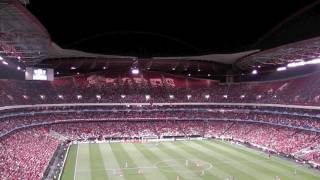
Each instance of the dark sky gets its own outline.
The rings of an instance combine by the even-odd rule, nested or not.
[[[48,30],[51,35],[52,40],[64,48],[73,48],[91,52],[128,55],[145,56],[196,55],[206,53],[221,53],[234,52],[246,50],[253,48],[259,48],[259,44],[253,47],[252,45],[262,36],[287,17],[301,9],[315,0],[266,0],[262,1],[228,0],[219,1],[215,0],[207,3],[200,3],[200,1],[159,1],[157,4],[154,0],[147,3],[143,1],[116,1],[116,3],[108,0],[83,1],[69,0],[30,0],[31,4],[26,7],[35,15]]]

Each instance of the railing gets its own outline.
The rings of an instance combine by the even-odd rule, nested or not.
[[[248,103],[210,103],[198,102],[200,103],[194,102],[183,102],[181,103],[152,103],[155,106],[201,106],[199,105],[205,106],[203,105],[210,106],[231,106],[258,107],[269,107],[288,108],[297,109],[316,110],[320,110],[320,106],[308,106],[296,105],[274,104],[270,104]],[[28,108],[52,107],[71,107],[92,106],[150,106],[152,104],[151,103],[65,103],[63,104],[44,104],[26,105],[22,105],[6,106],[0,107],[0,111],[5,110],[15,109]]]

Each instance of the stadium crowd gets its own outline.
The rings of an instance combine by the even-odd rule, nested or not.
[[[200,121],[205,120],[221,120],[232,121],[230,120],[257,122],[268,123],[286,126],[290,126],[294,127],[320,131],[320,122],[319,118],[306,116],[298,116],[294,114],[279,114],[263,112],[253,112],[241,111],[237,109],[232,109],[227,111],[221,110],[214,110],[210,109],[198,110],[192,108],[186,109],[173,109],[161,108],[152,110],[134,109],[128,109],[103,111],[79,111],[77,110],[68,112],[52,111],[39,111],[30,113],[20,114],[13,116],[0,117],[0,135],[7,133],[17,128],[36,125],[47,124],[70,121],[73,122],[78,121],[123,121],[160,120],[164,121],[171,120],[196,120]],[[195,129],[185,129],[191,132]]]
[[[193,80],[192,84],[190,79],[183,79],[175,77],[163,77],[164,75],[157,75],[153,78],[146,75],[138,78],[133,76],[128,76],[120,78],[109,78],[104,75],[82,76],[68,77],[57,79],[52,82],[22,81],[9,80],[0,80],[0,106],[13,105],[33,104],[74,103],[90,102],[98,103],[123,102],[130,103],[153,102],[217,102],[260,103],[283,104],[312,105],[320,105],[320,89],[317,82],[320,82],[319,73],[315,73],[310,75],[293,79],[285,80],[272,81],[260,83],[256,82],[235,84],[219,84],[215,81],[209,82],[206,80]]]
[[[43,174],[47,166],[57,147],[60,142],[49,135],[47,131],[43,128],[36,128],[34,129],[30,129],[17,132],[9,136],[0,139],[0,179],[7,180],[30,180],[40,180],[43,176]]]

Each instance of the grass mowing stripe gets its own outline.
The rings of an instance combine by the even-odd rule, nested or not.
[[[220,145],[213,142],[205,141],[197,142],[197,143],[210,149],[216,152],[223,153],[228,157],[229,157],[233,160],[235,160],[240,163],[246,166],[250,173],[251,172],[255,172],[258,176],[263,177],[267,177],[271,178],[273,177],[283,175],[280,177],[285,177],[290,176],[290,174],[286,174],[273,168],[268,167],[264,166],[267,162],[264,161],[259,163],[258,164],[256,160],[250,162],[251,158],[248,156],[243,157],[243,155],[238,152],[234,151],[232,151],[233,147],[221,147]]]
[[[204,159],[211,162],[213,165],[214,169],[224,176],[225,176],[224,180],[225,179],[228,177],[235,176],[242,178],[242,179],[249,178],[246,174],[242,174],[241,171],[235,171],[229,164],[225,163],[224,162],[222,158],[217,156],[213,156],[212,152],[209,151],[205,149],[196,148],[195,142],[188,142],[184,143],[180,142],[178,146],[185,151],[198,157],[202,159]]]
[[[214,147],[221,149],[223,151],[232,155],[236,155],[237,158],[239,158],[239,161],[243,162],[248,165],[253,166],[260,171],[264,172],[271,175],[272,173],[275,178],[275,176],[286,177],[291,178],[289,179],[299,178],[299,175],[294,175],[294,169],[292,168],[293,169],[289,171],[287,170],[282,168],[277,164],[272,163],[272,159],[267,158],[262,156],[262,155],[254,157],[253,158],[252,153],[246,152],[248,153],[244,153],[239,151],[232,146],[228,146],[225,144],[221,144],[216,141],[212,142],[208,141],[204,142],[212,145],[214,142]]]
[[[179,173],[180,180],[183,179],[201,179],[196,176],[197,175],[190,172],[182,163],[181,167],[171,166],[169,165],[175,165],[179,164],[178,160],[177,160],[178,158],[173,156],[172,154],[167,154],[167,153],[162,151],[162,149],[159,144],[158,146],[154,148],[150,148],[150,151],[157,156],[162,160],[161,162],[165,164],[167,167],[168,165],[172,168],[166,169],[167,168],[162,168],[163,171],[166,171],[171,172],[171,169],[175,170],[173,171]]]
[[[113,143],[111,144],[110,144],[112,151],[114,154],[121,168],[123,168],[123,172],[126,179],[142,180],[146,180],[146,179],[142,174],[138,174],[137,171],[137,166],[128,154],[128,152],[124,149],[120,143]],[[126,161],[128,164],[128,168],[127,170],[126,166]],[[131,169],[129,169],[129,168],[133,168]]]
[[[274,165],[279,169],[282,169],[287,171],[293,173],[295,168],[297,168],[297,175],[295,176],[293,177],[297,178],[296,176],[297,176],[303,179],[307,177],[311,179],[319,179],[320,177],[320,173],[317,171],[313,171],[312,169],[308,169],[298,164],[296,164],[293,162],[288,161],[278,157],[272,156],[272,158],[270,159],[265,156],[267,155],[262,155],[261,152],[256,150],[241,146],[231,144],[219,141],[215,141],[215,143],[224,146],[229,147],[233,147],[233,149],[235,149],[240,153],[249,155],[257,159],[269,159],[268,163]]]
[[[99,146],[99,144],[89,144],[90,157],[91,171],[91,176],[93,180],[100,179],[108,180],[108,176],[107,176],[105,168],[102,157]]]
[[[158,168],[157,168],[135,147],[133,143],[128,143],[130,144],[126,144],[125,146],[129,153],[128,154],[134,162],[138,167],[141,167],[140,172],[141,173],[147,178],[145,179],[154,179],[154,177],[157,177],[157,179],[162,180],[167,180],[167,178],[160,172]],[[144,168],[145,167],[147,168]]]
[[[262,158],[267,158],[266,156],[260,155],[263,153],[259,151],[249,148],[242,146],[237,145],[233,145],[229,143],[223,142],[219,140],[217,140],[214,142],[227,146],[231,146],[235,148],[241,152],[246,153],[250,153],[254,156],[258,158],[259,156]],[[278,164],[282,166],[281,168],[291,169],[292,171],[292,166],[302,166],[294,162],[292,162],[276,156],[271,156],[274,158],[271,158],[272,162]],[[302,171],[306,173],[310,173],[317,177],[319,177],[320,175],[319,171],[311,169],[308,169],[304,167],[298,170]]]
[[[78,144],[78,152],[76,172],[76,180],[91,180],[91,170],[90,159],[89,144],[85,143],[86,144]]]
[[[155,148],[153,147],[145,147],[151,144],[142,145],[144,144],[134,144],[135,146],[144,156],[146,158],[155,165],[157,163],[162,161],[162,159],[161,159],[150,151],[150,148]],[[160,167],[159,169],[169,180],[174,179],[178,176],[182,176],[177,172],[175,172],[173,168],[168,167],[167,169],[169,169],[169,173],[168,171],[162,171],[162,170]],[[169,165],[165,163],[167,166]]]
[[[191,159],[189,157],[185,156],[182,155],[178,153],[173,149],[169,148],[168,145],[171,142],[163,142],[165,143],[161,143],[158,147],[161,151],[172,157],[172,158],[180,160],[180,162],[178,161],[176,162],[181,164],[181,167],[185,167],[183,169],[185,172],[185,176],[194,178],[198,178],[201,179],[200,174],[193,171],[190,166],[186,167],[185,166],[185,160]],[[189,174],[186,174],[187,173]]]
[[[103,161],[104,165],[108,170],[107,170],[107,174],[109,178],[109,179],[116,180],[124,180],[124,177],[119,174],[120,170],[120,168],[114,154],[113,153],[109,144],[110,143],[100,143],[99,146]]]
[[[211,154],[207,153],[207,151],[201,150],[194,148],[193,142],[187,142],[188,146],[186,144],[182,143],[176,144],[180,149],[188,153],[193,155],[202,160],[210,162],[212,165],[213,163],[213,170],[214,172],[209,171],[219,177],[225,179],[228,177],[234,176],[234,170],[230,169],[230,166],[221,162],[221,161]],[[218,166],[214,165],[217,164],[217,163],[222,164]]]
[[[68,180],[73,179],[74,175],[75,165],[77,150],[78,149],[76,145],[71,145],[69,148],[69,152],[68,152],[66,161],[64,166],[63,173],[61,179],[62,180]]]
[[[219,166],[223,166],[223,168],[222,169],[238,179],[260,179],[265,177],[261,176],[263,177],[259,177],[255,174],[252,174],[251,171],[249,171],[247,167],[242,165],[242,164],[226,156],[225,154],[217,152],[205,147],[200,146],[197,142],[193,142],[192,146],[187,142],[183,143],[190,148],[196,149],[197,150],[203,153],[211,156],[215,159],[217,160],[213,165],[218,167]]]
[[[201,175],[201,178],[206,180],[206,179],[210,180],[211,179],[219,179],[223,180],[227,178],[229,175],[222,171],[216,171],[213,167],[210,160],[211,160],[210,157],[203,154],[199,154],[199,152],[195,153],[191,153],[188,150],[181,146],[179,146],[179,143],[166,143],[165,146],[166,144],[168,148],[173,150],[177,153],[185,157],[188,157],[189,160],[193,160],[193,161],[197,160],[201,160],[204,164],[201,165],[204,166],[202,169],[206,169],[206,171],[204,171],[204,175]],[[201,169],[198,173],[202,173]],[[189,142],[190,144],[193,142]]]

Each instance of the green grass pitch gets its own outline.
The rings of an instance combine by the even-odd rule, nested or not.
[[[320,172],[314,170],[280,158],[274,157],[269,158],[262,152],[237,145],[227,143],[217,140],[208,140],[204,141],[184,141],[153,143],[113,143],[87,144],[71,145],[62,176],[62,180],[149,180],[198,180],[202,179],[207,180],[249,180],[253,179],[262,180],[275,180],[277,175],[282,180],[320,180]]]

